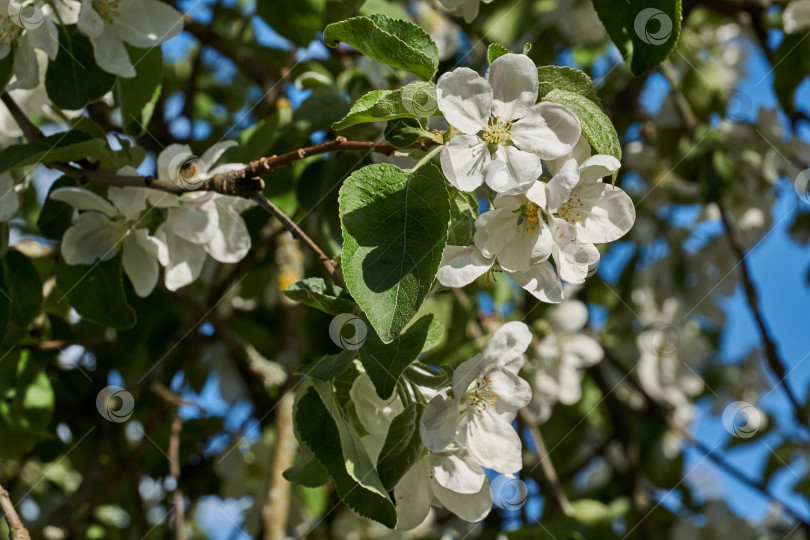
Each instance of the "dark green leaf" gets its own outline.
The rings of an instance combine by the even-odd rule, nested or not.
[[[15,55],[15,50],[13,47],[12,49],[6,56],[6,57],[0,60],[0,91],[4,90],[8,84],[13,74],[14,61]]]
[[[261,17],[277,32],[282,36],[288,39],[298,46],[306,46],[316,37],[316,33],[322,29],[322,16],[327,0],[278,0],[268,1],[256,2],[256,13]]]
[[[349,507],[362,516],[379,522],[392,529],[396,524],[396,511],[368,457],[357,435],[347,421],[343,418],[334,401],[327,395],[328,405],[323,402],[324,396],[314,388],[310,386],[297,401],[294,413],[294,424],[300,441],[308,447],[333,479],[339,496]],[[347,464],[351,466],[351,471],[347,470]]]
[[[324,31],[324,41],[331,47],[335,47],[338,42],[344,42],[366,55],[391,66],[412,72],[428,81],[436,72],[439,62],[437,46],[426,32],[411,22],[393,19],[378,14],[367,17],[356,17],[328,25]]]
[[[413,144],[420,139],[426,137],[431,138],[433,134],[423,128],[419,120],[415,118],[402,118],[390,120],[387,124],[384,134],[387,141],[397,148],[406,148]]]
[[[43,300],[42,291],[42,283],[34,265],[25,255],[13,249],[8,251],[2,261],[2,268],[5,275],[5,286],[4,290],[11,298],[11,320],[17,325],[24,328],[37,316]]]
[[[0,415],[3,419],[13,430],[26,433],[43,434],[53,413],[54,405],[54,393],[50,382],[42,366],[38,365],[28,351],[23,351],[16,366],[16,378],[14,382],[12,399],[0,399]]]
[[[374,331],[370,332],[363,346],[359,349],[360,359],[366,372],[371,380],[379,397],[384,400],[389,400],[395,391],[397,382],[403,372],[420,354],[426,342],[433,315],[426,315],[420,319],[407,330],[398,336],[390,343],[383,343]]]
[[[302,446],[299,454],[293,466],[283,472],[284,478],[291,482],[312,488],[318,487],[327,483],[330,479],[329,473],[324,467],[315,457],[311,450],[306,446]]]
[[[537,97],[541,99],[553,90],[563,90],[581,95],[592,101],[601,107],[601,102],[599,98],[595,87],[591,79],[587,74],[580,70],[565,66],[543,66],[538,68],[539,88]]]
[[[351,364],[356,354],[355,350],[347,349],[338,354],[326,356],[312,363],[300,365],[296,372],[301,375],[307,375],[320,380],[327,381],[343,373]]]
[[[56,277],[57,285],[65,296],[64,301],[69,300],[74,309],[83,317],[103,325],[119,329],[125,329],[133,326],[136,321],[136,313],[127,301],[123,286],[123,275],[120,255],[111,260],[97,263],[91,266],[70,266],[62,260],[59,264]]]
[[[637,0],[631,3],[608,0],[592,0],[599,17],[611,38],[620,51],[633,75],[638,76],[652,69],[662,62],[674,50],[679,37],[681,26],[681,0]]]
[[[124,131],[128,134],[138,136],[144,132],[151,118],[162,89],[163,68],[161,48],[139,49],[127,46],[130,58],[137,71],[137,76],[133,78],[118,78],[117,82],[118,86],[119,100]]]
[[[321,278],[307,278],[292,285],[282,292],[291,299],[329,314],[352,313],[357,306],[348,293],[343,289]]]
[[[400,414],[395,417],[390,425],[386,438],[378,459],[377,467],[380,478],[386,488],[391,490],[416,461],[420,457],[423,447],[418,427],[421,416],[425,406],[420,403],[411,403]]]
[[[416,314],[429,291],[437,272],[446,241],[450,211],[444,177],[435,165],[429,163],[409,174],[392,165],[380,164],[364,167],[350,176],[340,190],[339,201],[344,243],[342,258],[345,280],[350,293],[366,315],[383,342],[391,342]]]
[[[11,316],[11,308],[12,300],[10,296],[7,292],[7,284],[4,276],[5,272],[0,272],[0,346],[4,342]]]
[[[99,99],[111,89],[115,80],[115,76],[104,71],[96,65],[94,58],[93,47],[88,38],[70,31],[70,27],[66,27],[60,34],[60,47],[56,59],[48,64],[45,82],[48,96],[54,104],[63,109],[72,110],[79,110],[89,103]]]
[[[455,246],[464,246],[473,245],[473,238],[475,231],[474,224],[479,215],[478,208],[478,203],[475,197],[472,193],[461,191],[452,186],[448,186],[450,209],[450,222],[448,228],[448,237],[447,244]]]
[[[106,142],[102,139],[95,139],[83,131],[67,131],[69,132],[55,134],[30,143],[9,146],[0,151],[0,173],[8,171],[12,169],[44,162],[66,162],[95,157],[101,152]]]
[[[37,226],[44,237],[54,240],[60,240],[66,230],[70,227],[74,211],[73,207],[65,203],[59,201],[53,200],[48,197],[44,203],[37,219]],[[49,190],[48,196],[54,190],[63,187],[76,186],[76,180],[66,176],[62,176],[54,182]]]
[[[332,129],[341,130],[360,123],[383,121],[399,118],[416,118],[440,115],[437,104],[436,89],[432,83],[416,82],[393,91],[387,90],[375,90],[366,94],[355,103],[345,117],[332,125]]]

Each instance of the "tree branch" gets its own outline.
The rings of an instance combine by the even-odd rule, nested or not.
[[[30,535],[20,519],[12,503],[8,492],[0,484],[0,507],[5,515],[10,528],[10,540],[30,540]]]
[[[758,294],[753,282],[747,262],[747,255],[741,239],[723,203],[719,197],[716,202],[720,212],[721,219],[724,225],[726,236],[731,247],[739,260],[739,264],[741,271],[741,277],[747,301],[762,338],[766,357],[769,367],[778,379],[776,384],[782,387],[795,412],[797,419],[806,426],[810,426],[808,414],[788,384],[787,378],[788,372],[784,363],[779,354],[774,340],[765,324],[760,305]]]
[[[182,418],[178,410],[175,415],[173,423],[169,445],[169,451],[170,473],[175,481],[175,487],[173,496],[175,509],[175,536],[177,540],[186,540],[185,523],[185,511],[182,491],[179,484],[180,478],[179,445],[180,447],[180,435],[182,428]]]
[[[570,501],[564,491],[549,456],[549,454],[543,438],[537,426],[537,422],[533,415],[525,408],[519,411],[520,417],[529,429],[538,454],[539,464],[551,492],[550,494],[557,505],[566,516],[572,516],[573,510]]]

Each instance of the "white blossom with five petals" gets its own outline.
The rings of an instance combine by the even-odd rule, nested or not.
[[[443,172],[452,185],[463,191],[472,191],[486,182],[489,187],[500,193],[525,191],[542,173],[542,161],[559,158],[571,152],[580,136],[580,124],[575,115],[564,106],[548,102],[536,103],[539,85],[536,66],[527,56],[519,54],[507,54],[495,60],[484,77],[469,68],[458,68],[441,76],[437,83],[438,106],[451,126],[460,133],[453,136],[443,148],[440,155]]]

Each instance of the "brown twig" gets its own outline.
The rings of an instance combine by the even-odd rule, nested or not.
[[[174,497],[175,515],[175,536],[177,540],[186,540],[185,523],[185,511],[182,491],[179,484],[180,478],[180,465],[179,458],[180,436],[182,428],[182,417],[177,411],[172,426],[172,430],[169,445],[169,452],[170,473],[175,481]]]
[[[71,340],[52,340],[37,343],[21,344],[16,346],[21,349],[44,351],[59,350],[76,345],[87,348],[101,347],[112,344],[106,340],[69,341]]]
[[[764,321],[760,305],[759,297],[751,276],[747,261],[747,255],[741,239],[722,201],[718,197],[717,204],[724,227],[726,236],[732,249],[739,260],[741,277],[747,301],[763,340],[765,354],[769,367],[778,379],[777,385],[782,387],[795,412],[797,419],[807,427],[810,426],[808,414],[788,384],[787,378],[788,372],[784,363],[779,354],[774,341]]]
[[[550,459],[548,450],[546,446],[543,438],[537,425],[537,421],[534,417],[526,408],[519,410],[520,417],[528,428],[530,432],[537,451],[540,466],[551,492],[550,494],[557,505],[566,516],[571,516],[573,513],[573,508],[566,494],[563,489],[553,465]]]
[[[27,116],[19,107],[13,99],[8,93],[4,92],[0,98],[9,111],[16,122],[22,131],[26,139],[30,142],[36,141],[42,139],[43,135],[39,129],[29,120]]]
[[[27,530],[23,524],[12,503],[8,492],[0,484],[0,505],[9,525],[10,533],[10,540],[30,540],[30,536]]]
[[[337,270],[337,264],[323,252],[311,238],[290,218],[285,214],[262,194],[257,192],[250,198],[264,209],[279,220],[290,233],[297,239],[303,242],[310,251],[314,253],[329,274],[333,282],[338,285],[345,288],[345,284]]]
[[[287,520],[290,502],[290,484],[283,476],[283,472],[293,465],[297,444],[293,429],[293,408],[294,396],[292,392],[288,392],[281,399],[278,406],[276,425],[277,439],[275,452],[272,464],[270,482],[267,501],[262,510],[264,525],[264,540],[280,540],[285,537]]]

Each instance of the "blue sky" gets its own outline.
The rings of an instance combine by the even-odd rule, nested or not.
[[[810,304],[806,276],[810,262],[810,251],[792,240],[787,231],[792,219],[785,219],[748,257],[755,284],[761,296],[764,317],[788,366],[798,366],[790,377],[792,387],[802,399],[807,399],[807,389],[810,384],[810,360],[800,363],[810,351],[810,334],[807,330],[807,308]],[[685,472],[695,468],[694,479],[713,478],[713,493],[722,495],[739,516],[758,521],[767,514],[767,501],[754,491],[717,469],[694,450],[687,450]],[[722,334],[721,353],[724,362],[741,360],[750,348],[759,345],[759,335],[741,290],[734,294],[721,302],[727,314],[727,322]],[[771,90],[772,80],[766,60],[750,46],[747,73],[737,88],[753,102],[750,119],[754,119],[758,107],[774,107],[777,101]],[[214,509],[228,515],[230,519],[206,519],[203,525],[211,538],[232,538],[233,527],[240,523],[243,501],[220,501],[213,496],[200,503],[199,513],[211,517]],[[756,477],[781,438],[778,432],[751,444],[726,452],[726,458],[740,469]],[[212,377],[199,398],[207,409],[227,416],[229,426],[240,425],[254,413],[249,403],[240,403],[230,411],[219,395],[216,376]],[[693,434],[711,448],[730,438],[719,417],[710,413],[710,398],[700,401],[700,413],[693,427]],[[759,404],[777,420],[779,433],[795,433],[796,426],[782,425],[782,418],[790,416],[790,410],[782,392],[777,389]],[[803,203],[796,197],[789,179],[783,179],[777,187],[778,201],[773,209],[774,223]],[[810,509],[801,498],[791,495],[790,488],[797,479],[788,471],[776,476],[771,486],[783,499],[810,518]],[[668,89],[666,79],[654,74],[642,95],[642,104],[649,113],[656,113]],[[258,40],[263,46],[288,50],[292,46],[263,22],[253,20]],[[167,61],[177,60],[183,57],[194,44],[193,38],[183,34],[163,45]],[[233,65],[211,53],[205,57],[206,62],[217,66],[224,84],[233,74]],[[176,136],[186,136],[192,128],[195,138],[207,137],[206,126],[194,126],[178,121],[171,129]],[[191,12],[198,21],[207,22],[210,18],[209,4],[189,2],[186,7],[196,6]],[[605,276],[613,274],[622,263],[622,256],[615,256],[612,263],[607,257],[599,273]],[[322,45],[316,43],[298,55],[316,56],[323,54]],[[798,102],[810,102],[810,84],[800,86]],[[614,49],[601,63],[597,72],[606,69],[619,53]],[[799,474],[806,470],[807,463],[792,463],[791,468]],[[167,111],[183,109],[181,103],[167,104]],[[294,104],[300,103],[301,95],[290,95]],[[559,63],[568,63],[566,55],[562,55]],[[810,141],[810,128],[802,135]],[[771,42],[777,42],[780,36],[774,35]],[[259,435],[254,428],[251,435]],[[190,409],[185,413],[196,414]]]

